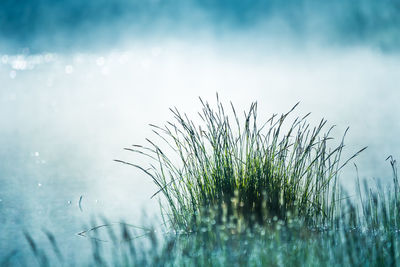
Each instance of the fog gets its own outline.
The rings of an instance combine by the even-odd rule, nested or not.
[[[203,35],[219,39],[238,34],[248,34],[272,40],[281,39],[294,39],[297,45],[313,43],[332,46],[343,46],[362,45],[386,51],[398,51],[400,40],[400,20],[399,16],[400,4],[398,0],[385,1],[361,0],[350,1],[342,0],[328,2],[319,0],[282,1],[272,0],[254,0],[250,1],[232,0],[215,1],[211,0],[122,0],[108,1],[102,0],[82,1],[20,0],[17,5],[13,0],[3,0],[0,5],[0,36],[3,40],[0,45],[1,49],[16,52],[21,48],[27,47],[36,52],[44,50],[59,51],[89,50],[107,48],[122,42],[136,42],[146,38],[155,39],[160,38],[197,38]]]
[[[145,138],[154,137],[148,124],[162,125],[173,117],[168,108],[174,107],[195,117],[201,107],[198,96],[214,104],[216,92],[226,105],[232,100],[237,110],[246,110],[254,100],[258,102],[260,119],[268,119],[272,114],[285,112],[300,101],[293,117],[312,112],[310,121],[315,124],[324,117],[330,125],[337,125],[333,133],[338,143],[346,128],[350,126],[346,141],[345,155],[349,156],[367,145],[367,150],[354,160],[362,178],[378,178],[385,182],[391,178],[390,165],[385,160],[390,154],[399,159],[399,105],[400,63],[396,45],[399,40],[394,13],[381,4],[384,15],[371,12],[372,3],[365,4],[358,27],[344,30],[339,14],[354,22],[349,6],[338,7],[326,18],[314,10],[319,6],[305,0],[300,13],[293,3],[287,7],[274,3],[266,14],[256,8],[265,5],[261,1],[256,5],[232,8],[226,3],[217,7],[206,1],[180,5],[178,12],[182,17],[172,15],[175,9],[161,8],[159,2],[154,2],[151,11],[132,9],[113,13],[106,3],[88,2],[88,15],[79,15],[81,3],[75,3],[76,18],[67,16],[73,5],[65,6],[67,20],[62,20],[53,11],[62,8],[59,4],[47,5],[43,0],[33,7],[14,10],[15,14],[2,14],[0,63],[0,221],[2,228],[0,235],[0,258],[17,246],[25,246],[22,230],[31,231],[40,241],[42,228],[53,231],[66,250],[86,245],[85,239],[76,235],[94,215],[104,215],[111,221],[126,221],[140,225],[142,210],[151,215],[158,213],[158,201],[149,197],[157,190],[149,178],[138,170],[113,161],[119,159],[147,165],[146,160],[122,149],[133,144],[145,144]],[[351,192],[356,174],[354,166],[350,165],[341,174],[342,183]],[[90,5],[108,11],[102,14]],[[181,10],[192,10],[189,15]],[[117,6],[127,2],[117,1]],[[138,22],[138,14],[144,17]]]

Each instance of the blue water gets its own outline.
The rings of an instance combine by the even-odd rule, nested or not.
[[[28,230],[43,247],[49,246],[42,229],[53,232],[66,254],[77,253],[82,257],[89,248],[88,240],[75,234],[85,229],[94,216],[104,215],[112,222],[125,221],[141,225],[142,211],[155,216],[159,212],[157,200],[149,198],[157,190],[151,180],[138,170],[112,161],[117,158],[144,165],[150,161],[122,149],[133,144],[145,144],[145,138],[153,136],[148,123],[162,125],[173,117],[167,110],[174,106],[194,117],[200,108],[199,96],[214,103],[216,91],[227,105],[231,100],[239,111],[247,109],[252,101],[258,101],[260,118],[268,118],[274,113],[284,113],[300,100],[295,114],[301,116],[311,111],[310,121],[316,124],[323,117],[332,125],[338,125],[333,132],[337,144],[346,128],[350,126],[344,156],[348,156],[367,145],[367,150],[354,161],[358,165],[361,177],[390,180],[390,169],[387,156],[400,157],[399,91],[400,77],[398,9],[397,1],[352,1],[351,5],[343,0],[327,6],[318,1],[244,1],[160,1],[64,1],[20,1],[18,7],[11,1],[1,1],[0,11],[0,259],[18,247],[19,253],[14,256],[13,264],[31,255],[22,232]],[[342,173],[342,183],[352,193],[356,171],[350,164]]]

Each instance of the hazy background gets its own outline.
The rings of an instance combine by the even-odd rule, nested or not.
[[[400,1],[307,1],[248,1],[169,0],[138,1],[128,0],[106,1],[19,1],[3,0],[0,4],[0,259],[17,247],[26,248],[22,230],[30,231],[42,244],[46,244],[42,229],[53,231],[66,252],[87,247],[87,240],[76,235],[93,215],[103,214],[114,222],[123,220],[140,225],[142,210],[154,215],[158,210],[157,200],[149,200],[155,189],[150,179],[137,170],[117,163],[112,159],[120,159],[143,164],[148,162],[121,149],[132,144],[144,144],[145,137],[152,137],[148,123],[161,125],[172,117],[167,108],[174,107],[193,115],[200,109],[199,96],[214,103],[216,91],[224,103],[232,101],[239,110],[246,110],[252,101],[258,101],[260,118],[288,111],[297,101],[301,103],[294,115],[300,116],[312,111],[311,121],[317,123],[323,116],[332,125],[337,125],[334,142],[338,142],[346,127],[350,126],[345,154],[350,155],[366,145],[370,148],[355,160],[362,177],[390,180],[391,169],[385,160],[390,154],[399,159],[400,132],[399,111],[400,57]],[[356,171],[350,164],[342,174],[343,184],[351,191]],[[15,257],[14,264],[31,252],[23,249]],[[77,206],[82,195],[82,212]]]

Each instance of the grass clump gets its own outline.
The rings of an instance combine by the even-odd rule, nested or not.
[[[356,205],[355,201],[348,200],[341,205],[336,224],[322,229],[306,227],[297,220],[279,221],[265,225],[255,225],[251,228],[240,227],[230,221],[220,224],[213,223],[215,212],[208,217],[202,216],[203,223],[199,230],[188,233],[184,231],[177,233],[164,226],[160,228],[146,227],[138,227],[125,223],[110,223],[104,218],[101,225],[94,221],[92,226],[79,234],[92,244],[92,254],[87,258],[82,258],[81,252],[77,250],[77,258],[65,257],[64,253],[57,248],[57,244],[46,232],[50,245],[54,248],[40,249],[29,235],[25,234],[38,266],[400,266],[399,214],[398,209],[400,202],[396,197],[400,192],[395,161],[391,160],[393,172],[393,181],[385,191],[382,187],[371,188],[365,183],[365,188],[360,190],[357,200],[360,200],[362,205]],[[5,266],[13,266],[17,259],[22,267],[36,263],[30,258],[13,252],[1,262]]]
[[[207,103],[202,101],[201,124],[197,125],[185,115],[176,110],[172,110],[175,120],[162,127],[153,126],[155,132],[170,149],[160,149],[164,146],[148,139],[150,146],[136,146],[126,149],[151,157],[156,163],[147,168],[126,162],[119,161],[141,169],[151,177],[159,188],[155,195],[160,194],[167,200],[163,213],[169,220],[169,225],[138,227],[123,222],[111,223],[104,218],[100,226],[94,219],[92,226],[77,234],[88,239],[92,245],[91,254],[88,259],[82,259],[79,250],[76,262],[59,249],[53,235],[46,231],[45,233],[50,245],[46,250],[41,249],[29,234],[25,232],[25,238],[39,266],[59,265],[64,266],[286,266],[400,266],[399,212],[400,202],[400,190],[396,161],[388,156],[393,172],[393,180],[385,191],[379,183],[373,191],[365,181],[363,189],[358,178],[356,198],[344,197],[344,193],[339,191],[338,171],[363,149],[342,163],[343,139],[330,149],[332,127],[326,129],[326,121],[322,120],[317,126],[311,127],[307,121],[308,115],[294,119],[288,123],[289,117],[295,107],[285,114],[274,116],[259,126],[257,119],[257,104],[252,104],[241,121],[232,105],[233,125],[219,100],[215,110]],[[22,265],[31,265],[32,259],[14,250],[0,261],[0,265],[8,266],[18,262]]]
[[[272,219],[286,221],[290,218],[299,218],[310,225],[319,225],[331,222],[335,214],[336,204],[338,200],[338,172],[351,158],[341,164],[341,154],[344,146],[343,140],[335,147],[331,148],[327,145],[332,138],[330,134],[333,127],[326,128],[326,120],[322,119],[318,125],[313,128],[307,121],[308,114],[303,117],[298,117],[288,123],[288,118],[297,105],[287,113],[280,116],[274,115],[260,125],[257,119],[257,103],[252,104],[241,121],[231,103],[231,117],[226,113],[223,105],[217,97],[217,106],[214,110],[208,103],[201,100],[202,110],[199,114],[200,124],[196,125],[186,114],[182,114],[176,109],[171,109],[175,120],[162,127],[151,125],[154,131],[161,140],[163,145],[167,144],[170,148],[169,152],[164,151],[159,144],[150,140],[148,146],[135,146],[126,150],[142,153],[154,159],[156,163],[148,169],[132,164],[146,172],[160,188],[156,194],[163,194],[168,203],[164,210],[172,226],[176,229],[195,230],[198,226],[199,217],[209,217],[210,211],[216,212],[216,222],[220,223],[226,218],[232,217],[249,225],[263,224]]]

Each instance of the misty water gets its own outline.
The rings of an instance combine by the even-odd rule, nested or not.
[[[93,215],[104,215],[111,221],[128,221],[139,225],[143,209],[150,215],[158,212],[158,202],[150,197],[156,189],[149,177],[137,170],[113,161],[117,158],[146,165],[145,160],[122,149],[133,144],[145,144],[145,137],[153,137],[148,123],[162,125],[173,117],[167,109],[174,106],[194,116],[200,108],[199,96],[214,103],[216,91],[224,102],[231,101],[241,110],[245,110],[252,101],[258,101],[260,118],[287,111],[297,102],[301,102],[296,115],[312,112],[311,120],[315,123],[324,116],[331,125],[337,125],[335,134],[339,141],[346,127],[351,126],[346,143],[346,153],[350,154],[366,145],[370,148],[356,159],[362,177],[390,178],[390,168],[385,159],[388,155],[398,155],[400,126],[397,118],[399,93],[396,89],[400,81],[399,61],[394,56],[361,49],[297,52],[287,51],[232,50],[214,44],[200,46],[190,43],[164,43],[151,46],[146,45],[99,54],[33,54],[3,55],[1,67],[1,185],[0,197],[2,228],[2,252],[12,248],[6,240],[13,240],[13,246],[22,241],[22,229],[39,235],[42,229],[53,231],[65,244],[86,242],[76,235],[90,220]],[[354,183],[355,169],[349,166],[342,176],[344,183]]]
[[[400,124],[398,119],[400,94],[400,59],[397,51],[389,51],[361,43],[347,46],[322,42],[298,43],[291,33],[280,38],[260,38],[256,29],[248,34],[240,33],[221,38],[201,32],[198,39],[192,34],[158,38],[127,38],[110,46],[110,35],[105,48],[93,43],[84,47],[74,46],[67,49],[45,45],[29,48],[29,41],[9,35],[12,44],[22,42],[19,50],[5,48],[0,53],[0,259],[15,248],[28,249],[22,231],[29,231],[42,245],[47,244],[42,229],[52,231],[67,254],[87,246],[88,240],[76,234],[84,229],[94,216],[104,215],[111,222],[125,221],[140,226],[143,222],[143,213],[153,216],[159,214],[158,201],[149,197],[157,190],[150,178],[138,170],[112,160],[119,159],[145,165],[149,161],[122,149],[133,144],[145,144],[145,138],[154,137],[148,124],[162,125],[173,117],[168,108],[176,107],[194,117],[201,108],[198,96],[214,104],[217,91],[223,103],[233,102],[237,110],[245,111],[254,100],[258,102],[260,120],[267,119],[273,114],[285,112],[300,101],[293,118],[311,112],[310,122],[317,124],[321,118],[327,119],[329,125],[337,125],[333,133],[338,144],[346,128],[350,126],[346,141],[345,156],[349,156],[365,146],[369,148],[353,161],[358,167],[361,178],[391,180],[391,170],[386,158],[390,155],[400,158]],[[341,174],[341,181],[351,194],[356,174],[355,167],[351,164]],[[269,25],[273,36],[279,35],[278,24]]]

